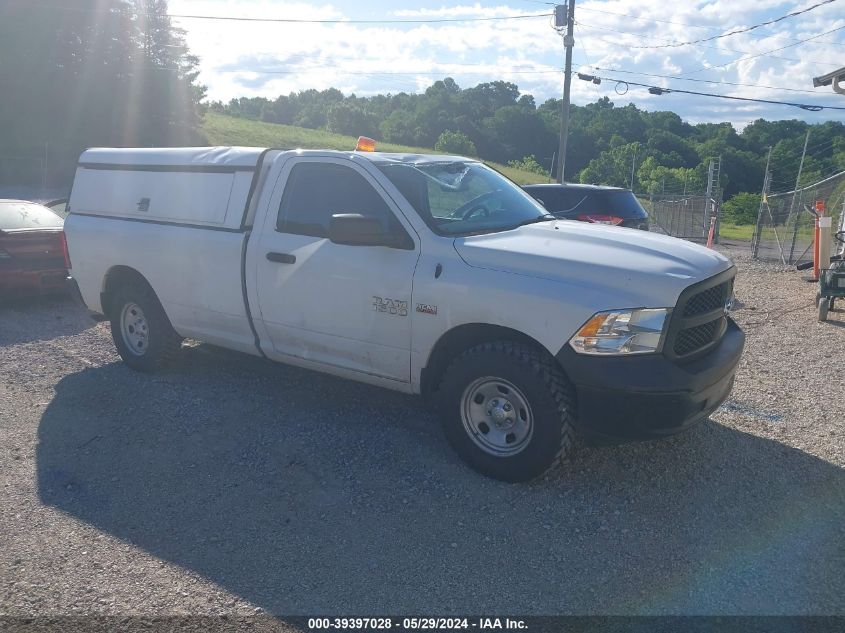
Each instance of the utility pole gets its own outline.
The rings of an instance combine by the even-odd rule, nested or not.
[[[565,26],[567,31],[564,37],[565,57],[565,70],[563,98],[561,113],[560,133],[558,155],[558,181],[563,184],[565,171],[567,141],[569,124],[570,96],[572,68],[572,56],[574,44],[574,14],[575,0],[568,0],[568,6],[556,5],[554,15],[555,27],[558,31]]]
[[[637,145],[635,144],[633,145],[632,160],[632,165],[630,183],[630,188],[633,192],[634,188],[634,184],[635,170],[637,150]]]

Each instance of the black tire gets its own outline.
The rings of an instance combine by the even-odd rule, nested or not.
[[[174,362],[180,350],[182,339],[174,330],[166,314],[153,290],[145,284],[138,283],[120,287],[109,299],[109,315],[113,340],[119,354],[124,362],[133,369],[148,373],[160,371]],[[123,331],[122,321],[125,309],[130,312],[133,305],[140,309],[140,313],[144,319],[146,337],[144,343],[136,349],[131,348]]]
[[[557,465],[571,452],[575,441],[573,391],[568,381],[551,356],[528,345],[507,341],[499,341],[479,345],[463,353],[452,362],[444,374],[437,395],[437,401],[445,434],[458,455],[477,471],[493,478],[510,482],[528,481],[542,475]],[[516,387],[528,404],[532,430],[517,454],[495,455],[481,447],[465,423],[465,394],[479,381],[488,377],[500,379]]]

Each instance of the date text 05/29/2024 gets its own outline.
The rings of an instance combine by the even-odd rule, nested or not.
[[[329,630],[333,629],[356,630],[428,630],[432,631],[445,630],[523,630],[528,627],[523,620],[519,619],[493,617],[463,618],[411,617],[400,618],[378,617],[368,618],[361,617],[357,618],[308,618],[307,626],[311,630]]]

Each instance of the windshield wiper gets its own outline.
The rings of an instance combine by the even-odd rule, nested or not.
[[[511,230],[523,226],[540,222],[557,220],[557,217],[551,214],[545,214],[540,216],[533,218],[526,219],[511,227],[506,230]]]

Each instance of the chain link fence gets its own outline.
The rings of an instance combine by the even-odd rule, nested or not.
[[[674,237],[695,241],[707,241],[710,224],[710,219],[713,214],[718,213],[719,205],[718,200],[708,199],[706,194],[694,194],[676,195],[666,194],[636,194],[644,208],[648,211],[652,229]]]
[[[753,256],[760,260],[779,261],[784,265],[813,260],[813,248],[815,217],[811,210],[815,210],[816,201],[824,202],[825,215],[833,216],[833,227],[841,227],[843,208],[845,201],[845,170],[813,184],[796,190],[763,196],[761,202],[751,246]],[[838,242],[833,243],[831,252],[835,252]]]

